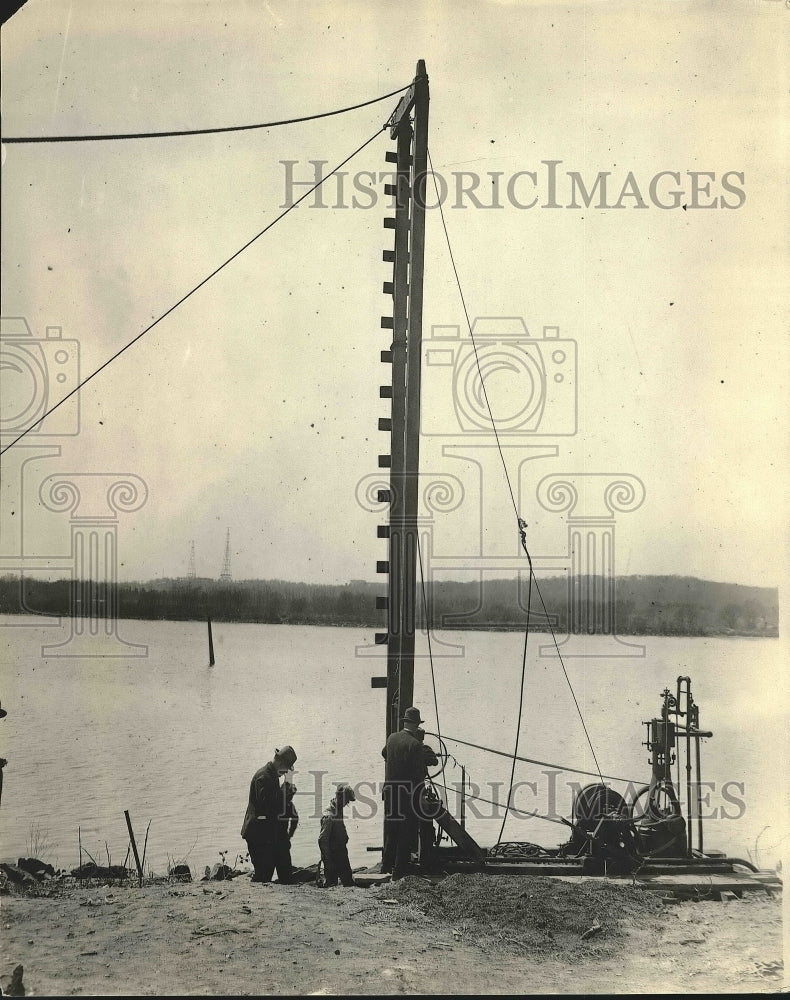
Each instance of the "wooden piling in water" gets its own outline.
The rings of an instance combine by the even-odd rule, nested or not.
[[[129,811],[125,809],[124,813],[130,837],[131,844],[138,873],[140,886],[142,886],[143,878],[143,871],[134,835],[131,821]]]
[[[212,632],[212,624],[209,616],[207,619],[209,649],[209,657],[210,659],[209,666],[215,666],[215,661]]]

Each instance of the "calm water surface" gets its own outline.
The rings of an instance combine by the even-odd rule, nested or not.
[[[129,808],[140,843],[151,820],[146,867],[162,873],[170,857],[187,857],[194,870],[246,849],[239,833],[252,771],[270,759],[274,748],[290,741],[299,755],[296,779],[301,822],[292,848],[295,864],[316,862],[317,816],[330,799],[334,781],[369,782],[348,824],[354,865],[377,859],[365,847],[381,844],[381,820],[372,786],[382,780],[384,692],[370,688],[370,677],[386,670],[382,658],[357,655],[372,639],[371,630],[243,624],[215,625],[216,666],[208,668],[205,624],[125,621],[118,627],[125,640],[149,645],[143,659],[43,659],[40,645],[58,641],[59,629],[10,616],[0,619],[0,649],[4,665],[1,699],[9,714],[0,725],[0,755],[8,758],[0,817],[0,855],[12,859],[28,850],[31,826],[37,825],[48,841],[47,858],[62,868],[78,864],[77,830],[96,861],[106,863],[105,840],[115,863],[123,862],[128,842],[123,812]],[[661,691],[689,673],[703,726],[715,735],[703,743],[702,778],[715,784],[709,803],[718,816],[706,823],[706,846],[757,858],[762,865],[774,865],[785,848],[782,813],[787,807],[785,693],[780,684],[780,646],[776,640],[647,638],[645,659],[572,658],[565,663],[603,773],[646,783],[650,775],[642,721],[659,714]],[[513,633],[444,633],[437,635],[436,654],[457,646],[461,655],[435,657],[441,732],[506,751],[514,745],[523,636]],[[594,766],[578,714],[558,661],[539,657],[535,641],[529,659],[519,753],[539,760],[592,770]],[[518,764],[516,805],[528,811],[571,813],[570,780],[593,781],[578,775],[551,776],[551,768]],[[447,744],[486,798],[505,799],[510,761],[453,743]],[[504,838],[554,845],[567,840],[567,828],[544,820],[510,817]],[[469,804],[468,829],[485,846],[498,838],[502,812],[480,804],[477,816]],[[428,661],[422,657],[416,665],[415,698],[431,732],[437,729]],[[457,786],[461,771],[448,766],[446,783]]]

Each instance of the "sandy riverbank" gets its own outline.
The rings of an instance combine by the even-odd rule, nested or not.
[[[304,994],[477,993],[775,992],[782,989],[782,900],[759,891],[728,902],[662,903],[660,895],[594,879],[574,885],[548,878],[453,876],[437,886],[415,877],[372,890],[252,884],[246,876],[225,883],[157,884],[143,886],[55,886],[49,896],[6,895],[2,901],[3,954],[0,981],[5,989],[14,967],[21,962],[28,995]],[[597,923],[601,928],[583,941],[580,934]]]

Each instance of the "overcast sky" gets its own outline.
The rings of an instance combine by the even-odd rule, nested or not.
[[[564,370],[566,394],[547,397],[542,425],[508,437],[506,455],[535,557],[566,552],[564,515],[540,508],[535,490],[543,476],[564,473],[630,474],[645,484],[644,505],[617,519],[617,573],[682,574],[759,585],[778,585],[788,560],[787,129],[789,12],[782,2],[704,3],[310,2],[29,2],[3,30],[3,124],[5,136],[174,130],[290,119],[365,101],[410,83],[418,57],[426,60],[431,89],[430,148],[435,169],[450,186],[445,215],[470,316],[522,317],[536,341],[549,326],[577,346],[578,366]],[[234,576],[332,582],[375,577],[375,561],[386,557],[375,527],[385,517],[360,506],[357,488],[389,446],[376,421],[388,412],[378,387],[389,380],[378,353],[390,345],[378,318],[388,311],[381,250],[391,244],[383,182],[352,205],[354,177],[328,183],[324,208],[300,206],[83,389],[78,436],[28,435],[26,445],[59,442],[62,454],[29,465],[22,500],[28,554],[55,555],[69,548],[68,515],[41,513],[37,483],[52,473],[135,473],[149,488],[145,507],[120,517],[121,579],[185,575],[190,541],[194,540],[198,575],[218,576],[229,526]],[[308,180],[314,159],[336,165],[381,126],[398,100],[394,98],[350,114],[286,127],[230,134],[118,142],[3,146],[2,315],[26,317],[36,339],[53,325],[80,344],[80,374],[88,375],[278,215],[287,197],[285,161],[295,161],[294,178]],[[504,479],[485,437],[464,432],[453,405],[455,366],[424,366],[422,460],[427,473],[456,477],[464,498],[453,511],[434,514],[434,553],[462,560],[478,551],[512,553],[515,535]],[[469,346],[438,211],[427,220],[425,340],[434,326],[460,326],[463,336],[451,357],[460,366]],[[13,449],[3,456],[5,554],[15,536],[19,488]],[[607,171],[607,207],[572,207],[572,171],[590,188]],[[459,170],[480,175],[479,201],[492,204],[492,173],[498,175],[500,208],[484,208],[453,190]],[[385,170],[386,131],[345,168],[351,172]],[[507,416],[517,378],[493,366],[491,390]],[[556,208],[549,208],[548,160],[557,161]],[[578,433],[559,437],[575,398]],[[519,465],[536,445],[557,447],[550,455]],[[530,354],[545,361],[551,386],[551,350],[538,344]],[[473,457],[484,455],[481,488]]]

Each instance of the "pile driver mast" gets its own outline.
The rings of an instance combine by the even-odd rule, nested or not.
[[[573,821],[561,820],[571,828],[571,841],[552,849],[521,842],[499,843],[490,849],[481,848],[464,828],[465,790],[461,799],[462,820],[459,825],[435,795],[427,794],[436,807],[435,821],[454,843],[451,847],[436,846],[432,856],[444,870],[553,875],[625,874],[655,887],[663,877],[686,880],[684,886],[697,892],[701,878],[708,889],[716,878],[720,888],[762,887],[763,882],[734,871],[735,865],[756,871],[750,862],[728,858],[718,851],[703,852],[700,740],[713,735],[699,728],[699,708],[692,697],[690,677],[680,676],[675,694],[665,689],[660,716],[645,723],[652,771],[649,783],[627,800],[604,782],[599,770],[600,783],[581,788],[573,803]],[[379,429],[391,434],[389,453],[379,455],[379,468],[389,469],[389,488],[380,490],[378,500],[389,504],[388,524],[378,526],[378,537],[388,539],[388,559],[377,562],[377,572],[387,576],[387,594],[377,597],[377,608],[387,612],[387,632],[376,633],[376,644],[387,644],[387,676],[372,678],[372,687],[386,688],[386,736],[398,729],[404,709],[413,703],[419,555],[419,453],[426,189],[428,170],[428,128],[429,88],[425,62],[419,60],[415,78],[386,123],[396,147],[385,156],[395,169],[395,183],[386,185],[384,194],[395,197],[395,215],[384,219],[384,228],[394,232],[393,247],[384,249],[383,260],[392,267],[391,280],[384,281],[382,290],[392,301],[391,313],[381,316],[381,329],[392,332],[391,348],[381,351],[381,362],[391,365],[391,381],[380,388],[381,399],[391,399],[391,415],[379,419]],[[681,783],[677,749],[685,740],[686,818],[677,791]],[[356,880],[368,885],[387,876],[372,870]],[[697,848],[692,847],[693,822],[696,818]],[[678,764],[676,784],[672,778],[672,765]],[[497,755],[502,751],[472,744]]]
[[[393,112],[387,124],[397,149],[386,153],[387,161],[395,164],[395,184],[386,186],[384,193],[395,196],[395,217],[384,219],[384,228],[394,230],[394,247],[383,250],[383,261],[392,265],[392,280],[383,282],[383,292],[392,298],[392,314],[381,316],[381,328],[392,331],[392,347],[380,355],[383,362],[391,365],[391,385],[381,387],[382,398],[391,398],[391,417],[379,420],[379,429],[391,433],[390,454],[379,455],[379,466],[390,468],[390,487],[378,496],[389,503],[389,524],[378,527],[379,536],[388,538],[388,560],[377,563],[377,570],[388,577],[387,595],[377,598],[377,607],[387,610],[387,632],[376,634],[376,643],[387,643],[386,712],[386,736],[399,728],[400,714],[413,703],[415,639],[417,612],[419,442],[426,186],[427,181],[429,85],[424,60],[419,60],[414,81]]]

